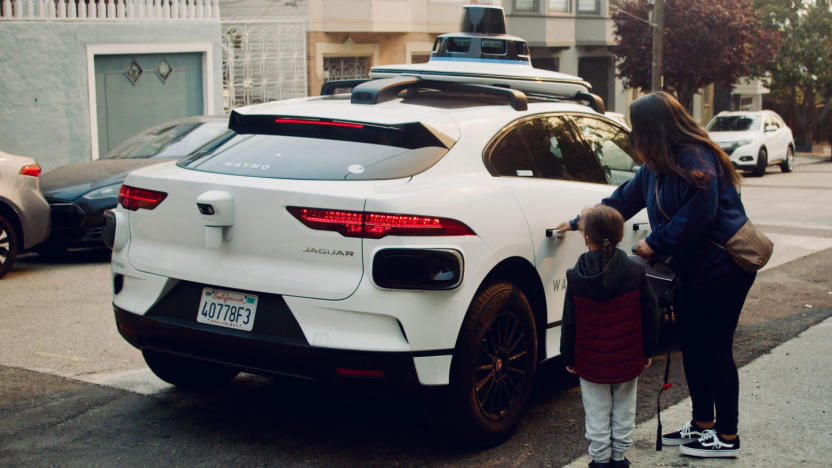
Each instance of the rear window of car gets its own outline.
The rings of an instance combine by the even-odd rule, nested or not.
[[[718,116],[709,123],[706,129],[713,132],[743,131],[756,130],[760,129],[760,118],[756,116]]]
[[[207,172],[256,177],[307,180],[373,180],[409,177],[424,171],[436,163],[448,150],[450,146],[447,138],[419,123],[412,123],[388,126],[356,122],[283,116],[245,116],[234,113],[228,126],[236,132],[178,163],[181,167]]]

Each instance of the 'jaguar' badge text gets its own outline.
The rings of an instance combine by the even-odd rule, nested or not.
[[[351,257],[355,255],[353,251],[346,251],[330,249],[320,249],[309,247],[302,251],[305,253],[311,253],[323,255],[340,256],[347,256]]]

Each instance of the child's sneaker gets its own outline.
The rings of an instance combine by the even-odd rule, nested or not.
[[[739,436],[733,440],[729,441],[719,437],[715,430],[705,430],[702,437],[696,441],[683,444],[680,448],[681,454],[697,457],[735,457],[739,454],[740,442]]]
[[[663,435],[662,438],[662,444],[665,446],[677,446],[698,440],[704,433],[705,429],[700,427],[693,421],[689,421],[677,431]]]
[[[613,468],[629,468],[631,465],[630,461],[629,461],[626,457],[621,460],[611,460],[611,465],[609,465]]]

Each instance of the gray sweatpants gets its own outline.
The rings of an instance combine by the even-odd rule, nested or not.
[[[604,463],[610,460],[622,460],[626,451],[632,444],[631,435],[635,427],[635,422],[637,387],[637,378],[618,384],[598,384],[580,378],[580,382],[583,404],[585,411],[586,432],[585,437],[590,442],[589,453],[594,461]]]

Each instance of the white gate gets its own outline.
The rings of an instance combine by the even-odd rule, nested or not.
[[[224,108],[226,112],[235,107],[296,97],[303,97],[307,95],[306,49],[306,24],[304,18],[250,19],[245,18],[228,18],[222,20],[223,60],[223,88]]]

